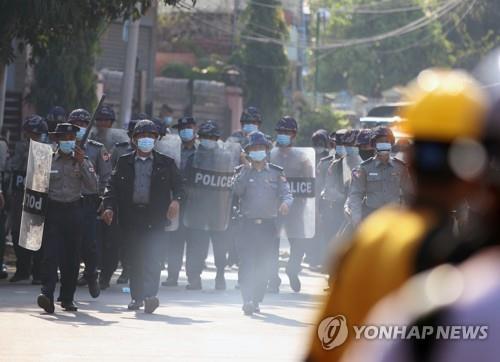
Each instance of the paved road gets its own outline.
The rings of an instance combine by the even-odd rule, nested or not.
[[[154,315],[126,311],[126,305],[129,301],[129,295],[123,292],[121,287],[114,284],[95,301],[90,297],[86,288],[79,288],[76,298],[80,310],[76,313],[63,312],[57,305],[55,315],[43,314],[34,302],[40,288],[27,283],[14,285],[0,281],[0,361],[71,361],[75,360],[96,361],[198,361],[296,361],[302,358],[310,334],[322,289],[326,285],[324,276],[307,271],[302,272],[303,291],[298,294],[291,291],[288,285],[286,276],[282,275],[283,283],[280,295],[267,295],[259,315],[247,317],[242,314],[240,292],[234,288],[237,276],[234,270],[227,272],[228,290],[221,292],[213,290],[215,272],[210,270],[204,273],[204,291],[185,291],[186,279],[181,279],[179,287],[171,288],[161,287],[160,294],[161,305]]]

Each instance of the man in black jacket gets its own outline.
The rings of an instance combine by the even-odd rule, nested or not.
[[[133,131],[133,141],[136,146],[136,150],[120,157],[106,189],[103,203],[104,209],[102,218],[109,226],[117,212],[119,216],[118,222],[123,232],[124,239],[130,254],[130,285],[132,302],[128,305],[128,310],[137,310],[144,306],[145,313],[152,313],[160,305],[157,297],[162,263],[162,248],[161,244],[166,236],[165,228],[171,220],[177,216],[183,192],[181,176],[173,159],[153,150],[156,141],[158,137],[158,131],[154,123],[148,120],[143,120],[138,122]]]

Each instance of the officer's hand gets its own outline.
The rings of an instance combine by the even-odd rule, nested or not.
[[[0,209],[3,209],[5,206],[5,199],[3,193],[0,193]]]
[[[282,203],[279,209],[279,213],[282,215],[286,216],[289,212],[289,208],[288,204],[284,203]]]
[[[75,146],[74,158],[76,159],[79,164],[82,164],[84,160],[85,156],[85,152],[78,146]]]
[[[108,226],[112,224],[114,215],[114,213],[112,210],[108,209],[106,211],[105,209],[101,215],[101,217],[103,220]]]
[[[170,203],[167,213],[167,219],[172,220],[176,218],[179,213],[180,204],[179,203],[177,200],[175,200]]]

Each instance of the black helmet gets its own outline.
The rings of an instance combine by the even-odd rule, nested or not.
[[[133,130],[133,135],[131,136],[136,136],[137,134],[144,133],[157,133],[155,134],[159,135],[158,127],[155,124],[155,123],[149,120],[142,120],[138,121]]]
[[[115,113],[110,105],[103,105],[99,110],[96,115],[95,119],[98,120],[110,120],[114,122],[116,119]]]
[[[60,106],[54,106],[48,113],[46,118],[48,122],[55,123],[62,123],[65,121],[66,117],[66,113],[64,108]]]
[[[40,116],[36,114],[34,114],[25,119],[23,123],[23,130],[24,132],[28,132],[40,135],[48,132],[48,126],[46,121]]]
[[[204,122],[199,126],[198,133],[200,137],[206,136],[204,137],[221,137],[221,132],[218,125],[215,121],[209,120]]]
[[[186,127],[187,126],[192,125],[196,125],[196,121],[193,117],[189,116],[185,116],[179,119],[178,120],[177,124],[172,127],[173,128],[181,129]]]
[[[278,122],[276,126],[275,131],[297,131],[298,129],[298,125],[296,121],[293,117],[289,116],[283,116]]]
[[[262,116],[258,109],[256,107],[250,106],[245,109],[242,114],[240,120],[241,123],[250,122],[255,122],[262,123]]]
[[[90,113],[86,110],[81,108],[80,109],[76,109],[71,112],[68,117],[68,123],[73,123],[78,121],[81,122],[90,123],[91,117]]]
[[[372,130],[371,142],[373,146],[375,144],[377,139],[379,138],[386,137],[388,138],[390,143],[393,144],[395,143],[395,139],[394,135],[392,131],[389,127],[383,126],[378,126]]]
[[[259,131],[251,132],[248,136],[248,142],[245,146],[245,150],[250,147],[252,146],[261,145],[268,147],[270,146],[270,143],[267,138],[265,134]]]
[[[311,138],[313,146],[316,147],[328,147],[329,143],[330,143],[328,131],[327,131],[323,129],[319,129],[313,133]]]

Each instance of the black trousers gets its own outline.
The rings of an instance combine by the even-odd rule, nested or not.
[[[83,224],[83,229],[81,255],[83,261],[85,265],[84,276],[87,281],[96,280],[98,275],[97,270],[99,256],[98,258],[97,239],[97,211],[99,200],[97,195],[84,195],[82,202]]]
[[[148,297],[153,297],[158,294],[160,278],[163,260],[163,253],[165,240],[167,233],[163,231],[153,231],[143,224],[125,228],[123,233],[129,257],[130,267],[129,271],[131,298],[138,301],[141,301]]]
[[[214,257],[214,261],[216,268],[221,273],[228,264],[228,257],[231,247],[231,243],[230,234],[226,231],[213,231],[191,230],[191,240],[187,242],[186,255],[186,273],[189,279],[199,279],[203,270],[209,249],[210,241],[212,242]]]
[[[122,232],[121,228],[117,223],[115,218],[110,226],[101,221],[98,222],[98,234],[102,238],[100,243],[101,247],[101,270],[100,279],[109,282],[117,268],[120,260],[123,268],[129,268],[129,263],[127,257],[127,245],[125,241],[122,237]]]
[[[61,282],[60,297],[63,302],[69,302],[73,301],[79,270],[79,253],[81,245],[83,218],[81,202],[63,203],[51,201],[49,200],[42,247],[43,256],[42,261],[42,293],[53,300],[53,296],[57,281],[57,271],[59,267],[61,274]]]
[[[244,303],[252,301],[258,303],[262,302],[266,291],[269,272],[276,247],[277,233],[275,219],[257,220],[246,219],[242,221],[241,229],[242,233],[237,243],[237,247],[239,260],[239,283]]]

